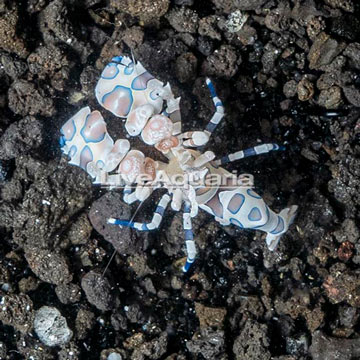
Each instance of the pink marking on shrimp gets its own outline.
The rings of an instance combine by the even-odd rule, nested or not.
[[[180,142],[179,141],[177,137],[172,136],[169,138],[167,138],[160,141],[159,143],[155,144],[155,148],[160,151],[164,153],[167,153],[170,149],[178,146]]]
[[[107,130],[106,128],[106,124],[100,112],[98,111],[94,111],[88,115],[86,119],[85,125],[82,130],[82,134],[85,140],[89,142],[96,142],[101,141],[104,137]]]
[[[163,115],[155,115],[148,121],[146,125],[141,134],[141,136],[144,142],[149,145],[154,145],[164,139],[171,137],[173,129],[173,124],[171,120],[167,117]]]
[[[131,150],[125,157],[121,162],[119,166],[118,171],[124,179],[126,181],[130,183],[135,183],[138,176],[145,173],[145,157],[143,153],[139,151],[135,150]]]
[[[156,163],[153,159],[146,157],[145,162],[145,174],[150,175],[148,176],[152,179],[150,180],[154,180],[156,176]]]
[[[122,86],[116,86],[114,90],[103,97],[103,106],[110,111],[116,116],[123,117],[127,116],[132,107],[133,101],[132,95],[130,89]]]

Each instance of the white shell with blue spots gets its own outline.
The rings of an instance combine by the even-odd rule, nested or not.
[[[99,111],[91,111],[89,107],[84,107],[65,123],[60,130],[62,135],[60,139],[61,150],[70,157],[69,163],[75,165],[82,167],[86,171],[94,178],[98,176],[101,170],[108,172],[114,170],[119,164],[122,159],[129,149],[130,145],[128,141],[123,139],[119,140],[115,143],[108,133],[106,128],[106,124],[102,116]]]
[[[144,68],[140,62],[135,63],[128,57],[117,56],[113,58],[111,62],[106,65],[96,86],[95,93],[97,99],[101,106],[113,113],[116,117],[126,118],[131,111],[141,105],[150,104],[154,107],[156,113],[160,113],[163,106],[163,100],[158,93],[158,89],[163,87],[163,83],[155,78]]]

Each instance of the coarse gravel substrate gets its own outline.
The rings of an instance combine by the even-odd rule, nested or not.
[[[360,4],[354,0],[44,0],[0,1],[0,359],[66,359],[139,360],[152,359],[315,360],[360,359],[359,321],[360,295],[360,240],[359,219],[360,197]],[[58,142],[61,125],[83,106],[101,110],[113,138],[125,138],[123,122],[101,108],[95,99],[94,88],[104,65],[114,56],[132,54],[159,80],[170,83],[176,96],[181,96],[183,130],[203,130],[215,110],[204,77],[211,77],[227,113],[208,146],[220,156],[262,143],[285,144],[287,150],[233,163],[228,168],[254,175],[257,190],[277,212],[289,205],[299,204],[299,212],[294,224],[273,253],[266,248],[262,232],[220,226],[211,216],[202,212],[193,221],[199,255],[189,274],[184,275],[179,268],[185,255],[181,214],[168,211],[160,229],[152,233],[139,233],[105,224],[109,215],[129,219],[137,207],[123,204],[121,192],[95,188],[87,174],[79,168],[71,166],[61,154]],[[137,213],[136,221],[149,220],[160,194],[154,194]],[[160,155],[135,138],[131,145],[156,159]],[[115,247],[118,251],[107,272],[102,275]]]

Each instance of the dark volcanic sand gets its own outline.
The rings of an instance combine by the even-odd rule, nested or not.
[[[323,360],[360,358],[359,322],[360,292],[360,234],[359,229],[360,181],[360,42],[360,5],[354,0],[122,0],[46,0],[0,1],[0,321],[0,359],[163,359],[172,360],[195,359],[278,360],[311,359]],[[94,96],[94,88],[102,68],[115,55],[131,53],[152,73],[163,82],[170,82],[176,95],[180,96],[184,130],[204,129],[214,110],[204,77],[210,76],[226,109],[226,116],[208,146],[220,156],[264,142],[287,143],[287,150],[235,163],[228,168],[255,175],[256,187],[273,209],[280,210],[290,204],[298,204],[300,209],[295,224],[283,238],[277,252],[271,253],[266,249],[263,233],[219,226],[211,216],[202,213],[193,221],[199,257],[188,275],[182,275],[178,262],[185,256],[180,215],[169,211],[159,231],[143,234],[104,225],[109,215],[130,218],[137,206],[127,207],[121,200],[121,194],[92,187],[89,177],[81,169],[68,165],[58,146],[59,130],[63,123],[83,106],[100,109]],[[228,16],[239,8],[250,14],[246,24],[239,32],[229,32]],[[55,347],[45,346],[34,332],[34,325],[54,316],[54,324],[45,334]],[[124,137],[123,123],[103,110],[111,135],[115,138]],[[135,220],[142,221],[150,219],[157,194],[145,203]],[[101,275],[115,246],[119,252],[103,279]],[[131,145],[154,157],[158,155],[135,139]]]

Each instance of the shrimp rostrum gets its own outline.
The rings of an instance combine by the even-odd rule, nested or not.
[[[145,144],[154,147],[167,158],[167,162],[157,161],[145,156],[141,151],[130,149],[130,142],[126,139],[113,140],[107,132],[105,121],[99,111],[91,111],[89,107],[83,108],[64,124],[61,130],[62,135],[60,140],[62,151],[70,157],[70,163],[81,167],[92,177],[95,184],[124,189],[124,201],[129,204],[147,199],[157,189],[166,189],[157,206],[150,223],[145,223],[113,218],[108,219],[108,223],[123,227],[130,227],[140,231],[150,231],[158,228],[169,205],[173,211],[183,211],[183,224],[187,258],[183,271],[188,271],[196,256],[196,249],[191,219],[196,216],[200,208],[214,216],[215,220],[225,226],[232,224],[241,228],[259,230],[266,233],[266,243],[270,251],[274,251],[281,237],[288,229],[296,214],[297,206],[293,205],[277,213],[270,209],[261,196],[254,191],[253,179],[251,175],[242,174],[238,177],[221,166],[248,157],[284,149],[275,143],[262,144],[248,149],[235,152],[218,159],[212,151],[202,151],[203,146],[208,142],[212,134],[224,116],[224,108],[210,79],[205,79],[215,107],[215,111],[204,131],[181,132],[180,98],[175,98],[170,86],[154,78],[139,62],[135,62],[129,58],[117,56],[104,68],[95,90],[96,97],[100,105],[118,117],[125,119],[125,128],[130,136],[139,136]]]

